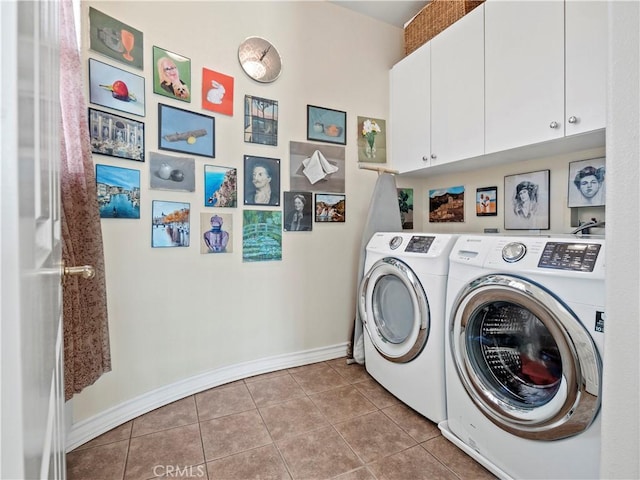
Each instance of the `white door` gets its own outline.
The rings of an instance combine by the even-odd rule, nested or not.
[[[0,29],[1,33],[0,60],[3,70],[0,80],[1,101],[0,132],[1,163],[0,180],[1,314],[0,340],[1,368],[1,437],[0,479],[65,478],[63,408],[63,385],[60,266],[61,261],[58,169],[59,163],[58,2],[0,1]]]
[[[484,4],[480,6],[453,24],[431,40],[431,166],[441,165],[458,160],[484,155]]]
[[[485,152],[492,153],[564,137],[564,1],[530,1],[526,2],[489,0],[485,4]]]
[[[401,173],[417,170],[429,166],[430,162],[431,113],[430,104],[430,53],[431,45],[427,43],[416,50],[396,64],[390,71],[390,112],[391,122],[389,122],[391,155],[391,165]]]

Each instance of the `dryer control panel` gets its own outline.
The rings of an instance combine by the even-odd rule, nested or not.
[[[547,242],[542,253],[537,267],[587,272],[593,272],[594,268],[600,249],[601,245],[596,243],[576,243],[554,242]]]
[[[415,253],[428,253],[429,250],[435,239],[435,236],[412,236],[404,252]]]

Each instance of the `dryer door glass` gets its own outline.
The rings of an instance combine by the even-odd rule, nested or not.
[[[404,363],[413,360],[422,350],[428,339],[430,323],[429,305],[422,285],[410,267],[400,260],[392,257],[387,257],[376,262],[365,276],[360,287],[359,310],[369,338],[378,352],[389,361]]]
[[[405,284],[395,276],[388,275],[379,279],[376,283],[373,290],[372,304],[373,308],[373,319],[380,334],[385,341],[395,344],[399,344],[407,340],[413,329],[415,314],[410,293]]]

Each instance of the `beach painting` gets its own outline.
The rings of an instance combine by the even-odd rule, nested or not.
[[[100,214],[100,218],[140,219],[140,170],[130,169],[100,164],[96,164],[96,185]]]
[[[243,262],[282,261],[282,211],[252,210],[243,210],[243,248],[242,252]]]
[[[190,204],[183,202],[153,200],[152,205],[152,247],[188,247],[190,243]]]
[[[209,165],[204,165],[204,206],[211,207],[237,207],[237,169],[228,167]]]

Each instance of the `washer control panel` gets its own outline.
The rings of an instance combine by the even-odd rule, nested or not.
[[[435,239],[435,236],[412,236],[404,252],[415,253],[427,253],[429,250]]]
[[[538,263],[538,267],[555,269],[588,272],[593,272],[595,265],[601,246],[600,244],[592,243],[576,243],[554,242],[547,242],[542,253]]]

